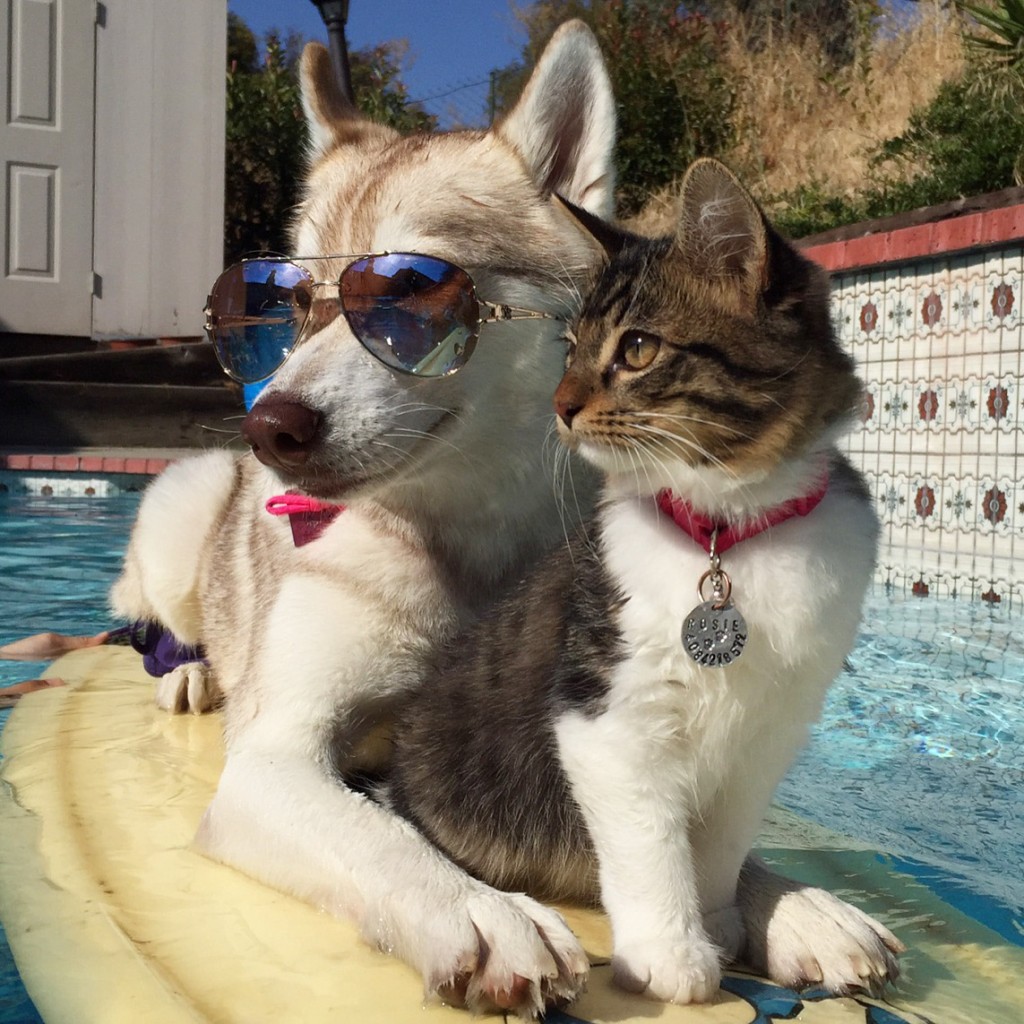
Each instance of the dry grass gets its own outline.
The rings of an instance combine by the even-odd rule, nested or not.
[[[934,3],[921,5],[920,15],[913,24],[886,35],[880,32],[865,61],[829,74],[828,64],[814,44],[775,44],[753,54],[744,44],[742,29],[737,29],[730,40],[729,61],[741,86],[738,98],[739,142],[727,158],[758,195],[774,194],[814,181],[825,183],[831,191],[852,192],[863,182],[869,153],[880,142],[903,132],[912,109],[930,103],[942,81],[958,74],[964,61],[961,35],[954,14]]]
[[[964,65],[963,46],[955,14],[934,0],[922,0],[914,22],[879,34],[864,60],[835,72],[814,42],[799,43],[776,40],[754,53],[747,45],[741,18],[734,18],[727,51],[734,81],[740,83],[736,107],[737,143],[723,157],[755,195],[762,199],[817,182],[831,193],[852,194],[863,185],[870,152],[881,142],[904,131],[911,111],[930,102],[942,81],[958,75]],[[673,218],[674,188],[655,194],[633,224],[636,229],[655,233]]]

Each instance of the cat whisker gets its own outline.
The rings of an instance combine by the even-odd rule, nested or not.
[[[634,312],[641,295],[645,282],[656,262],[654,255],[649,253],[642,260],[637,274],[636,281],[630,293],[629,303],[620,318],[620,322],[628,322],[633,321],[642,322],[643,317],[635,317]]]
[[[649,425],[637,424],[636,429],[648,436],[660,439],[661,443],[665,450],[671,453],[671,449],[667,442],[677,442],[700,455],[705,461],[709,462],[734,480],[740,479],[733,469],[698,442],[679,433],[671,432]]]
[[[672,433],[671,437],[687,445],[697,452],[700,456],[708,461],[724,474],[730,478],[739,485],[739,493],[754,502],[749,485],[743,482],[739,474],[733,469],[696,442]]]
[[[585,515],[575,483],[573,472],[573,458],[568,449],[558,440],[555,421],[553,419],[545,437],[545,447],[554,444],[553,486],[563,538],[571,557],[572,547],[569,523],[581,524],[585,522]],[[572,507],[575,514],[570,514],[566,494],[566,480],[572,497]]]
[[[658,439],[663,449],[668,452],[672,451],[672,443],[676,442],[691,450],[698,451],[703,458],[724,467],[724,463],[710,452],[696,440],[678,431],[672,431],[650,424],[637,423],[633,425],[636,431],[644,436],[645,440]]]
[[[782,371],[773,378],[768,378],[764,383],[773,383],[790,375],[811,355],[811,350],[807,349],[792,365]]]
[[[241,434],[237,431],[219,430],[221,429],[203,426],[202,429],[225,435],[225,436],[218,438],[216,447],[220,450],[225,451],[232,447],[234,442],[242,440]]]
[[[664,474],[671,475],[671,470],[674,463],[678,462],[679,457],[678,453],[673,451],[662,439],[641,438],[631,438],[635,451],[643,453],[647,460],[654,463]],[[653,492],[660,489],[654,485],[651,479],[649,470],[645,461],[644,466],[649,491]],[[658,451],[659,447],[664,453]]]
[[[693,423],[719,430],[727,431],[740,438],[748,440],[755,440],[754,436],[726,423],[695,416],[682,414],[673,414],[657,412],[630,411],[630,418],[641,419],[645,418],[684,423]]]

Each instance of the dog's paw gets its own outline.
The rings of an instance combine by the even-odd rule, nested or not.
[[[193,662],[179,666],[158,679],[155,692],[156,703],[161,708],[174,714],[188,713],[201,714],[214,709],[219,705],[222,696],[209,666],[202,662]]]
[[[465,1006],[474,1012],[510,1011],[526,1019],[536,1018],[548,1006],[570,1002],[583,992],[590,965],[581,945],[559,913],[523,895],[484,891],[469,897],[465,905],[476,940],[475,947],[464,951],[453,970],[436,971],[427,986],[444,1001]]]
[[[897,956],[906,949],[889,929],[860,910],[822,889],[792,883],[792,888],[779,897],[765,929],[748,927],[746,957],[751,967],[778,983],[797,988],[808,984],[819,985],[831,992],[841,994],[861,989],[878,995],[887,983],[895,981],[900,972]]]
[[[701,933],[691,933],[669,939],[652,939],[617,946],[612,961],[613,978],[620,987],[660,1001],[684,1004],[710,1001],[718,990],[721,978],[720,950]]]

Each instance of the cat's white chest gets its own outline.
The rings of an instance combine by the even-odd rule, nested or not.
[[[841,494],[828,496],[809,517],[791,520],[725,551],[720,564],[731,580],[733,604],[744,620],[746,637],[742,653],[728,664],[710,666],[698,663],[685,647],[684,623],[691,612],[711,595],[708,586],[699,594],[698,583],[710,567],[709,555],[648,499],[613,502],[602,510],[602,532],[607,570],[626,599],[616,616],[626,655],[613,674],[608,706],[625,715],[658,715],[660,730],[683,737],[689,747],[747,742],[780,714],[810,722],[818,713],[822,697],[853,643],[861,602],[872,564],[873,530],[870,515],[858,526],[855,502]]]
[[[658,674],[669,672],[678,660],[683,668],[682,626],[685,617],[700,601],[697,585],[710,564],[708,555],[650,503],[647,508],[632,502],[615,504],[604,511],[602,525],[606,568],[626,599],[619,613],[619,622],[631,656],[661,666]]]

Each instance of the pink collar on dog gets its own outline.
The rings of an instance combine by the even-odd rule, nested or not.
[[[687,501],[677,497],[668,489],[660,491],[657,496],[657,503],[662,512],[671,517],[674,523],[710,554],[712,536],[717,533],[716,551],[719,555],[732,546],[757,535],[793,517],[808,515],[823,499],[828,489],[829,477],[826,471],[816,490],[807,495],[788,501],[767,510],[755,519],[736,524],[714,519],[693,509]]]
[[[268,513],[275,516],[289,515],[294,547],[301,547],[318,538],[340,513],[345,510],[345,505],[322,502],[307,495],[293,492],[271,497],[266,503],[265,508]]]

